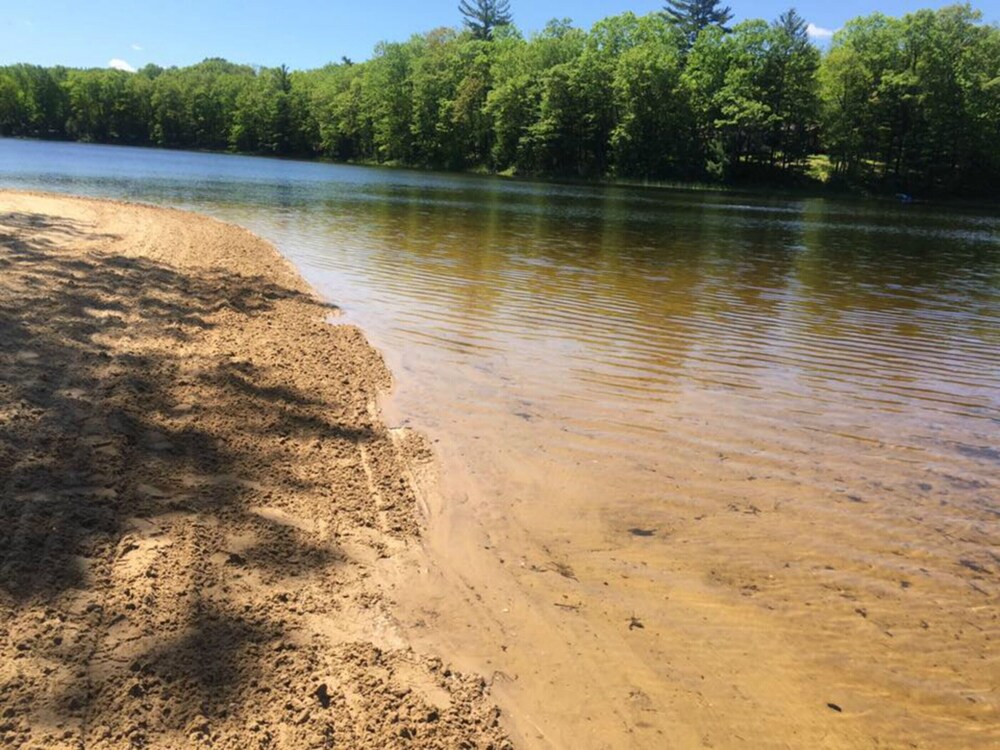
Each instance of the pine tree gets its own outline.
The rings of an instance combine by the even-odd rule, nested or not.
[[[460,0],[459,9],[464,18],[464,24],[473,34],[475,38],[486,41],[492,38],[495,27],[512,23],[509,0]]]
[[[779,16],[774,25],[780,28],[792,39],[803,43],[808,41],[807,24],[804,18],[800,16],[795,8],[791,8]]]
[[[725,25],[732,19],[733,15],[730,6],[719,8],[719,0],[668,0],[665,10],[667,20],[681,30],[687,41],[688,46],[692,46],[700,31],[709,26],[714,25],[728,31]]]

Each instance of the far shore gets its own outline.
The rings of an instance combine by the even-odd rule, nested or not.
[[[50,139],[4,136],[0,139],[45,143],[60,143],[96,146],[135,148],[154,151],[246,157],[273,161],[393,170],[440,175],[487,178],[544,185],[573,185],[728,194],[793,198],[825,198],[886,204],[899,204],[897,188],[880,187],[847,181],[830,183],[804,176],[796,181],[755,182],[751,181],[719,182],[603,177],[575,177],[567,175],[518,174],[509,172],[496,172],[481,168],[450,170],[391,162],[360,160],[339,161],[321,157],[286,156],[254,152],[205,149],[180,149],[144,143],[104,143],[77,141],[59,138]],[[914,202],[953,207],[994,207],[996,197],[987,195],[965,196],[931,194],[916,196]]]

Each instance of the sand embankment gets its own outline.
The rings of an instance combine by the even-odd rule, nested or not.
[[[417,501],[408,476],[422,449],[419,439],[386,429],[374,401],[390,379],[380,358],[356,328],[326,324],[331,308],[321,303],[272,247],[243,230],[187,213],[118,203],[0,192],[0,703],[0,745],[23,748],[217,747],[222,748],[504,747],[507,743],[484,683],[406,647],[373,572],[380,560],[408,554],[419,531]]]

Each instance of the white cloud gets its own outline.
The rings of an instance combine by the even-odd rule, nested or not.
[[[817,39],[827,39],[833,37],[834,31],[818,26],[810,22],[807,26],[807,33],[810,38]]]
[[[114,69],[129,72],[136,72],[136,69],[123,59],[113,58],[108,63],[108,67]]]
[[[142,51],[143,47],[136,43],[133,43],[130,45],[132,50],[137,51]]]

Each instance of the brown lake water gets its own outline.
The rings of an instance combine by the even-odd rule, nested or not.
[[[388,571],[413,638],[488,676],[523,745],[544,747],[993,747],[1000,741],[1000,209],[551,184],[150,150],[0,140],[0,186],[140,200],[195,210],[246,226],[272,242],[383,351],[398,382],[387,413],[434,439],[442,470],[438,491],[428,490],[427,563],[410,571]]]

